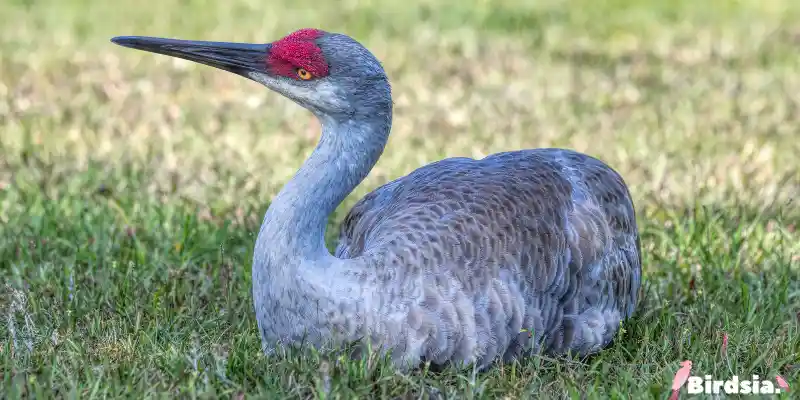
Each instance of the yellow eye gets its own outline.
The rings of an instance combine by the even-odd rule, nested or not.
[[[303,68],[298,68],[296,71],[297,76],[301,79],[304,80],[308,80],[312,78],[312,74],[310,72]]]

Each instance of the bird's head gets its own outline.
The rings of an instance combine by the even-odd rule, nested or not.
[[[693,363],[689,360],[685,360],[680,363],[681,367],[687,368],[691,368]]]
[[[258,82],[287,97],[321,117],[352,118],[357,113],[374,111],[374,107],[391,106],[391,95],[387,78],[380,63],[369,50],[348,36],[315,29],[301,29],[271,43],[257,44],[184,40],[136,36],[114,37],[111,42],[127,47],[182,58],[232,72]]]

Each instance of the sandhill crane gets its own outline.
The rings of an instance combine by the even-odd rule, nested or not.
[[[534,149],[494,154],[482,159],[450,158],[426,165],[373,191],[356,204],[342,223],[339,243],[333,255],[325,248],[324,235],[329,215],[366,176],[381,156],[391,130],[393,105],[389,81],[378,59],[357,41],[345,35],[304,28],[272,43],[259,44],[195,41],[148,37],[116,37],[111,40],[119,45],[194,61],[241,75],[279,93],[312,112],[320,120],[323,133],[315,149],[268,207],[255,245],[252,268],[254,307],[265,353],[283,346],[307,344],[320,348],[351,343],[368,344],[390,356],[396,368],[406,370],[427,361],[434,365],[471,365],[483,371],[495,361],[510,361],[530,353],[590,355],[607,346],[623,321],[635,311],[641,275],[639,235],[632,200],[621,175],[596,158],[566,149]]]

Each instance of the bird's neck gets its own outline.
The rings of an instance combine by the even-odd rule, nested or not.
[[[331,256],[325,245],[325,232],[329,216],[344,199],[368,174],[383,152],[391,126],[391,104],[386,109],[366,116],[349,119],[321,117],[322,135],[318,145],[293,178],[283,187],[266,212],[256,245],[254,257],[254,266],[267,267],[281,265],[283,269],[315,262]]]

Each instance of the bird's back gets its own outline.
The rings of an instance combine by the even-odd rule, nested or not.
[[[640,280],[640,248],[633,204],[622,177],[599,160],[573,151],[560,149],[538,149],[494,154],[484,159],[452,158],[430,164],[375,190],[355,205],[343,222],[336,257],[369,259],[377,283],[387,294],[386,301],[405,305],[385,306],[401,313],[405,317],[396,345],[406,349],[403,358],[423,357],[437,363],[459,360],[477,360],[484,365],[499,356],[510,358],[540,346],[548,353],[561,353],[570,350],[584,354],[595,352],[609,343],[621,321],[634,311]]]

